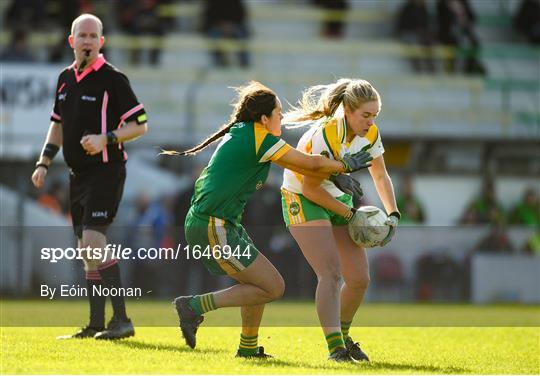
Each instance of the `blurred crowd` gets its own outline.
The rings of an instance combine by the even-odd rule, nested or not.
[[[169,33],[186,30],[197,30],[209,40],[210,56],[213,66],[222,68],[234,65],[246,68],[252,64],[247,42],[257,27],[251,24],[246,0],[200,0],[200,14],[192,16],[197,20],[184,20],[176,15],[172,7],[178,4],[190,4],[195,0],[118,0],[111,3],[104,0],[12,0],[6,8],[4,24],[10,33],[10,42],[2,52],[0,58],[5,61],[33,61],[37,59],[29,43],[29,32],[57,31],[60,36],[57,41],[48,51],[47,62],[67,61],[72,57],[64,37],[70,33],[71,21],[80,13],[93,13],[105,20],[107,27],[105,35],[112,31],[132,37],[126,40],[129,62],[134,65],[146,63],[155,66],[160,65],[165,36]],[[414,47],[409,54],[413,71],[433,73],[438,70],[432,49],[437,46],[453,47],[452,52],[442,62],[442,70],[446,72],[462,72],[468,74],[486,74],[486,69],[481,60],[481,41],[476,31],[477,15],[469,0],[437,0],[434,7],[423,0],[403,0],[395,15],[395,35],[401,42]],[[351,8],[350,0],[309,0],[302,4],[326,10],[328,15],[322,18],[320,32],[323,38],[337,39],[346,37],[347,13]],[[515,35],[536,46],[540,41],[540,0],[521,0],[511,22]],[[140,37],[150,38],[152,47],[145,52],[140,44]],[[233,41],[235,48],[228,45],[219,41]],[[197,26],[185,28],[182,23]]]

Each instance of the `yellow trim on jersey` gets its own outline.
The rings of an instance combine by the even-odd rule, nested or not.
[[[323,125],[323,136],[328,148],[329,148],[335,159],[340,159],[341,144],[339,134],[339,128],[337,119],[333,118]]]
[[[291,147],[284,140],[280,139],[280,140],[267,150],[265,154],[260,158],[259,163],[278,160],[280,158],[288,151],[289,151]]]
[[[338,131],[339,132],[338,137],[339,139],[341,144],[344,144],[346,141],[346,123],[345,118],[338,118],[338,126],[339,124]]]
[[[374,123],[369,129],[367,134],[364,136],[370,143],[372,147],[377,140],[378,138],[378,129],[376,125]]]
[[[278,160],[292,148],[291,146],[285,143],[278,151],[271,156],[270,160],[274,161]]]
[[[294,193],[288,191],[282,188],[282,193],[286,203],[287,209],[287,213],[290,225],[303,223],[305,222],[305,218],[301,201],[298,195]],[[297,215],[292,215],[290,209],[292,203],[298,204],[300,210]]]
[[[312,150],[312,139],[310,139],[306,145],[305,150],[306,153],[311,154]]]
[[[256,122],[254,124],[255,148],[256,146],[255,154],[257,155],[260,148],[267,134],[269,133],[267,129],[263,124]]]

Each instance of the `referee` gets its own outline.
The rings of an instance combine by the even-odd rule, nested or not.
[[[38,189],[43,186],[49,165],[61,146],[66,163],[70,169],[70,208],[74,231],[78,239],[78,247],[104,248],[106,244],[106,229],[113,221],[122,196],[126,174],[125,165],[127,158],[123,143],[145,134],[147,130],[146,114],[142,104],[138,102],[126,76],[108,63],[99,52],[104,43],[102,22],[92,14],[83,14],[73,21],[68,41],[75,54],[75,62],[60,73],[56,89],[54,106],[51,116],[51,122],[43,149],[32,176],[32,182]],[[59,339],[74,338],[118,339],[135,335],[133,324],[126,314],[124,298],[120,296],[110,296],[114,315],[105,328],[105,297],[93,295],[94,286],[101,285],[108,288],[121,288],[120,270],[116,260],[109,257],[105,261],[88,259],[84,260],[90,309],[90,319],[88,325],[72,335],[58,337]]]

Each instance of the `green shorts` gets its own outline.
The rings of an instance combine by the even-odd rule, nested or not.
[[[302,195],[282,189],[281,191],[282,197],[282,207],[283,217],[287,227],[291,225],[304,223],[315,220],[328,220],[334,225],[346,225],[347,221],[344,217],[322,207],[309,200]],[[345,204],[351,207],[353,206],[352,199],[352,195],[344,194],[335,198]]]
[[[222,219],[197,213],[190,209],[186,217],[185,224],[185,234],[189,247],[187,257],[201,260],[209,271],[215,275],[230,275],[235,274],[244,270],[255,260],[259,252],[243,227],[239,224],[233,224]]]

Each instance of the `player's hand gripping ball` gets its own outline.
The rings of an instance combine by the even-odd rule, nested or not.
[[[382,210],[374,206],[361,206],[356,212],[348,224],[348,229],[351,239],[357,244],[366,248],[370,248],[380,246],[385,244],[391,239],[391,235],[393,235],[392,227],[388,222],[388,217]]]

